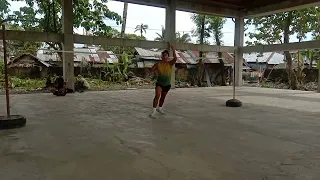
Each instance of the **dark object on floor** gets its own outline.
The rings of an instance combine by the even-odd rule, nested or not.
[[[19,115],[12,115],[8,116],[0,116],[0,129],[10,129],[24,127],[26,124],[26,117]]]
[[[46,81],[46,85],[45,88],[50,88],[54,87],[54,83],[52,83],[51,78],[52,77],[47,77]]]
[[[65,96],[67,94],[66,81],[65,83],[63,77],[57,77],[54,83],[54,89],[52,91],[53,94],[57,96]]]
[[[66,88],[67,93],[74,93],[74,90],[72,89]]]
[[[239,100],[235,99],[231,99],[227,101],[226,104],[227,107],[241,107],[242,106],[242,102]]]

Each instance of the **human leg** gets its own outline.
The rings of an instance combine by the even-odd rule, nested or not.
[[[162,90],[161,86],[157,85],[156,84],[155,92],[155,96],[153,100],[153,112],[149,115],[154,116],[155,112],[156,114],[156,109],[159,103],[160,98],[161,96]]]
[[[162,111],[162,107],[165,101],[165,99],[171,87],[170,85],[168,86],[163,87],[163,88],[159,102],[159,108],[157,110],[159,113],[164,114],[163,109]]]
[[[159,107],[161,108],[163,105],[166,97],[168,93],[169,92],[162,92],[161,95],[159,102]]]

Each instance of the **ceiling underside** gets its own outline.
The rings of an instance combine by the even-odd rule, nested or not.
[[[258,16],[268,15],[281,12],[294,10],[304,8],[318,6],[320,5],[320,0],[176,0],[176,9],[178,10],[190,12],[209,14],[219,15],[229,17],[235,17],[240,15],[245,17],[249,17]],[[158,7],[166,7],[168,0],[115,0],[118,1],[126,2],[144,5],[148,5]]]

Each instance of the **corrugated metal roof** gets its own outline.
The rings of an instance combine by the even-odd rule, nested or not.
[[[106,59],[110,64],[119,62],[119,61],[116,55],[113,55],[115,54],[111,51],[101,52],[97,51],[97,53],[99,57],[102,62],[105,62]]]
[[[143,58],[148,59],[153,59],[160,60],[161,58],[161,52],[148,50],[142,48],[136,47],[135,48],[135,49],[139,55],[140,56]]]
[[[75,56],[74,61],[79,61],[79,62],[83,60],[85,60],[89,62],[105,63],[104,62],[104,60],[101,60],[98,55],[96,50],[95,49],[83,48],[75,48],[74,51],[75,52],[74,55]]]
[[[95,49],[91,48],[75,48],[74,51],[74,62],[80,62],[83,60],[85,60],[89,62],[102,63],[104,63],[106,59],[110,63],[114,63],[118,62],[118,59],[116,55],[112,55],[115,54],[111,51],[108,51],[100,52]],[[37,57],[41,60],[45,62],[56,61],[61,61],[59,56],[58,53],[53,52],[52,54],[52,51],[39,50],[37,53]]]
[[[259,54],[261,53],[256,53],[244,54],[243,56],[246,62],[250,63],[254,63],[256,62],[261,63],[265,63],[270,57],[268,64],[279,64],[284,62],[284,55],[279,53],[267,52],[265,53]]]
[[[215,52],[209,52],[205,54],[204,64],[205,63],[211,63],[216,64],[220,63],[218,58],[218,54]],[[223,63],[229,63],[227,62],[223,61],[225,62]]]
[[[143,49],[144,48],[135,47],[135,49],[141,58],[155,60],[161,60],[161,52],[159,51],[155,51]],[[177,63],[184,64],[185,64],[189,62],[187,57],[191,57],[186,53],[184,53],[182,52],[176,51],[177,59]]]
[[[180,51],[176,51],[177,58],[177,63],[186,64],[197,64],[198,62],[199,52],[195,50],[194,51],[190,50],[184,52]],[[159,51],[154,51],[148,50],[141,48],[135,47],[136,52],[143,58],[145,59],[156,60],[160,60],[161,58],[161,52]],[[214,64],[220,63],[218,59],[218,54],[215,52],[208,52],[210,53],[206,53],[206,57],[204,60],[205,63],[216,63]],[[223,58],[224,64],[229,65],[231,65],[233,62],[233,56],[227,53],[228,54],[223,53]]]
[[[215,64],[220,63],[218,57],[218,53],[216,52],[207,52],[205,55],[204,63],[213,63]],[[233,63],[233,56],[227,53],[226,55],[226,53],[222,53],[222,57],[224,64],[231,64]],[[195,50],[192,51],[190,50],[186,52],[188,52],[194,60],[198,62],[198,58],[200,55],[199,56],[199,51]],[[230,60],[231,58],[232,60]]]
[[[185,62],[183,63],[192,64],[197,64],[197,63],[189,53],[185,52],[179,52],[176,54],[179,54],[180,58]]]

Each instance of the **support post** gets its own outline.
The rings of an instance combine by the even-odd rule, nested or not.
[[[243,48],[244,40],[244,17],[242,16],[237,16],[239,17],[235,18],[235,32],[234,41],[234,45],[236,48],[234,55],[235,55],[235,61],[234,65],[235,77],[234,82],[236,86],[242,86],[242,79],[243,59],[243,53],[241,50],[242,46]]]
[[[175,44],[176,38],[176,0],[167,0],[166,12],[165,25],[165,40],[170,43]],[[171,83],[171,87],[174,88],[175,88],[175,66],[173,66],[172,70]],[[169,49],[168,48],[170,57],[173,57],[173,53],[171,49]]]
[[[6,28],[4,24],[2,24],[2,31],[3,47],[3,51],[4,63],[4,67],[5,83],[5,88],[6,100],[7,116],[8,117],[10,117],[10,105],[9,88],[8,71],[7,51],[6,34]]]
[[[318,62],[318,86],[317,93],[320,93],[320,62]]]
[[[74,90],[74,55],[73,50],[74,52],[73,35],[73,0],[63,0],[62,3],[62,22],[64,38],[63,39],[63,51],[70,51],[68,52],[63,52],[63,73],[64,79],[66,82],[68,90],[69,89]]]

